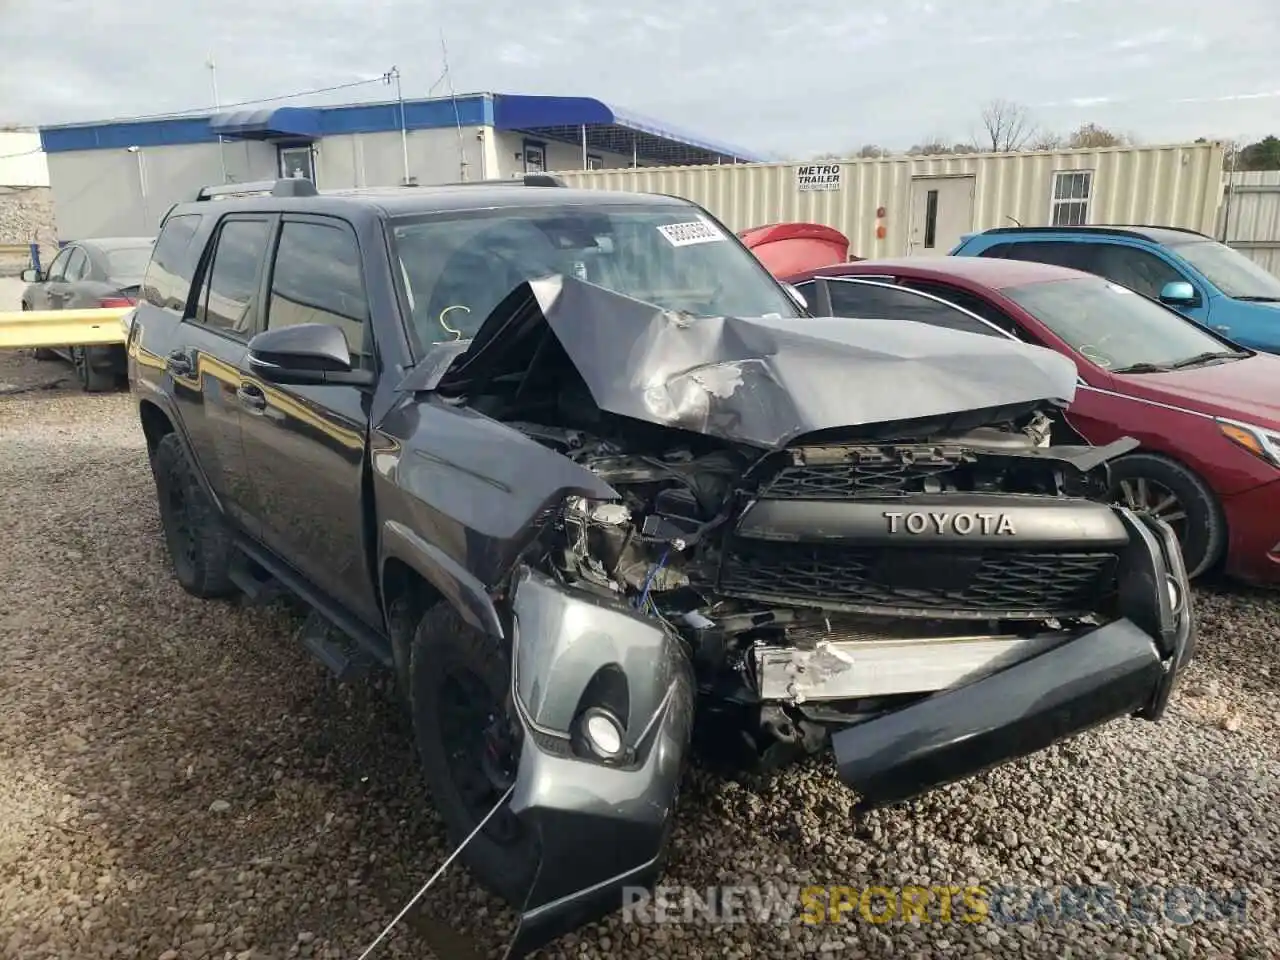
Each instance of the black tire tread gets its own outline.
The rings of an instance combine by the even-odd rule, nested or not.
[[[234,547],[227,527],[202,488],[179,437],[171,431],[160,439],[152,456],[152,468],[155,479],[160,513],[166,536],[165,541],[177,579],[184,590],[195,596],[206,599],[226,597],[237,592],[230,573]],[[174,556],[165,493],[170,485],[181,485],[189,522],[197,533],[196,559],[190,570]]]
[[[435,718],[438,674],[442,661],[455,658],[499,672],[493,675],[499,683],[509,683],[509,665],[499,642],[469,624],[448,602],[437,602],[422,615],[415,630],[410,653],[409,682],[414,731],[424,775],[452,844],[460,844],[477,825],[454,787]],[[482,832],[467,845],[460,857],[478,883],[519,909],[531,886],[539,862],[532,837],[514,848],[501,846]]]

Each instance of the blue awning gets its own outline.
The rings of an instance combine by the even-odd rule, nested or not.
[[[634,151],[640,158],[658,162],[685,163],[714,163],[723,161],[760,162],[767,158],[755,152],[733,145],[716,142],[629,111],[620,110],[593,98],[493,94],[494,127],[499,130],[521,130],[571,142],[581,142],[581,127],[587,127],[588,148],[629,155]]]
[[[260,140],[279,139],[296,139],[315,140],[321,136],[321,112],[312,108],[280,107],[269,110],[257,110],[237,111],[217,114],[209,120],[209,129],[213,134],[225,137]]]

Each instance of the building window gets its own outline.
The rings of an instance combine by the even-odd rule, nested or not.
[[[314,158],[311,146],[279,147],[280,177],[285,178],[300,178],[315,182],[314,167]]]
[[[1051,224],[1055,226],[1078,226],[1087,223],[1088,205],[1091,189],[1093,170],[1082,171],[1055,171],[1054,176],[1051,209]]]
[[[542,173],[546,172],[545,144],[535,141],[525,140],[523,147],[523,164],[525,173]]]
[[[586,157],[586,170],[600,170],[604,168],[604,161],[602,157],[597,155],[589,154]]]

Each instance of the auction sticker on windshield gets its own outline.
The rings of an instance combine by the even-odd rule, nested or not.
[[[704,220],[693,221],[662,225],[657,227],[658,232],[673,246],[679,247],[710,242],[724,241],[724,235],[713,226]]]

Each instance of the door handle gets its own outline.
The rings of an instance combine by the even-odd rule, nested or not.
[[[260,388],[253,384],[242,382],[237,390],[236,395],[241,404],[252,410],[259,411],[264,410],[267,404],[266,396]]]
[[[169,372],[176,376],[187,376],[191,374],[193,366],[190,356],[181,350],[170,353],[166,359],[166,367]]]
[[[1230,325],[1221,324],[1219,325],[1215,325],[1214,328],[1217,331],[1225,334],[1230,332]]]

